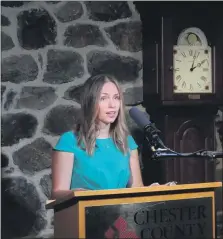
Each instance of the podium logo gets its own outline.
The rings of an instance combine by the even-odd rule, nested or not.
[[[128,224],[125,219],[120,216],[109,228],[105,233],[105,238],[109,239],[114,238],[120,238],[125,239],[123,238],[139,239],[139,238],[133,229],[128,228]]]

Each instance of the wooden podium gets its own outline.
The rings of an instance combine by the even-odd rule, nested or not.
[[[50,201],[46,204],[47,209],[54,209],[54,238],[90,238],[94,239],[115,238],[130,238],[179,239],[183,238],[188,239],[215,239],[215,189],[223,186],[221,182],[208,183],[190,184],[167,186],[159,186],[135,188],[129,188],[116,190],[79,191],[73,192],[68,196],[60,200]]]

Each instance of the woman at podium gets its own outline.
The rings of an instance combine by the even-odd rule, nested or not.
[[[130,187],[139,187],[143,186],[142,178],[139,163],[137,145],[132,137],[129,133],[126,123],[124,108],[123,94],[116,80],[112,76],[100,74],[100,75],[92,76],[85,82],[81,98],[81,102],[80,117],[73,130],[65,133],[60,137],[54,149],[52,157],[52,197],[55,198],[69,194],[71,190],[97,190],[114,189]]]

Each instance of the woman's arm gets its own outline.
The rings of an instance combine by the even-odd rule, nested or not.
[[[52,191],[51,195],[52,199],[56,199],[70,194],[71,193],[70,186],[71,182],[72,172],[74,161],[74,154],[72,153],[58,151],[54,151],[52,155]]]
[[[131,175],[129,183],[129,187],[143,187],[144,185],[142,179],[141,171],[139,162],[138,151],[136,148],[135,150],[131,150],[130,155],[130,165]]]
[[[77,188],[73,190],[70,190],[71,179],[72,177],[72,172],[74,165],[74,154],[69,152],[55,151],[54,151],[52,155],[52,187],[51,198],[53,199],[57,199],[66,196],[70,194],[74,191],[78,191],[87,190],[83,188]]]

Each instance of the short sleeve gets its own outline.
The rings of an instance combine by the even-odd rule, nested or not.
[[[54,150],[60,151],[69,152],[73,153],[74,151],[75,143],[76,139],[75,141],[75,136],[73,132],[72,131],[68,131],[70,132],[67,132],[62,135],[61,136],[58,141],[55,147],[54,146]]]
[[[135,141],[131,135],[129,135],[127,139],[128,141],[128,145],[130,150],[133,150],[138,148],[138,146]]]

